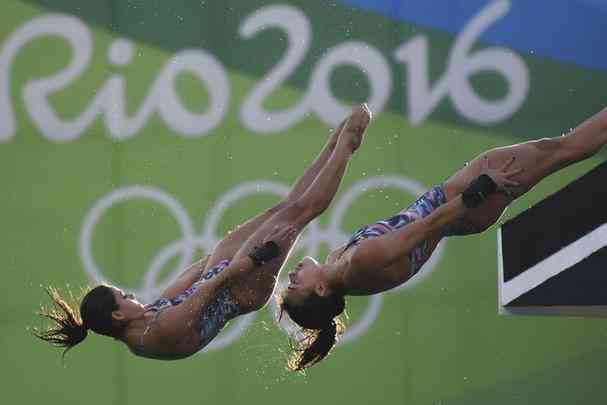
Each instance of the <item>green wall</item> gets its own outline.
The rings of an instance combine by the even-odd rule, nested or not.
[[[5,0],[0,20],[0,177],[5,188],[0,201],[2,286],[0,321],[1,372],[4,403],[122,404],[143,403],[303,403],[528,404],[604,403],[603,381],[607,325],[596,319],[506,317],[497,315],[496,227],[478,236],[450,239],[420,281],[375,298],[353,298],[348,301],[350,330],[357,330],[367,318],[371,325],[336,349],[329,359],[302,375],[285,371],[286,336],[276,327],[271,306],[264,309],[227,345],[180,361],[162,362],[137,358],[107,338],[92,336],[68,355],[64,366],[58,352],[35,341],[26,328],[41,324],[32,313],[45,301],[40,285],[79,287],[92,282],[95,275],[149,297],[185,262],[207,251],[226,231],[271,204],[315,156],[341,115],[332,113],[378,93],[375,118],[331,208],[316,223],[290,262],[318,248],[320,255],[360,226],[391,215],[414,200],[416,192],[437,184],[477,154],[489,148],[561,133],[600,109],[607,83],[606,74],[528,55],[513,54],[527,74],[511,86],[495,71],[480,72],[469,79],[472,87],[483,99],[497,102],[520,89],[523,100],[497,120],[482,123],[460,111],[446,94],[431,106],[424,118],[412,123],[410,107],[431,99],[419,92],[412,98],[405,66],[394,57],[395,50],[413,39],[426,38],[429,67],[423,71],[433,85],[443,78],[458,37],[389,20],[377,15],[318,0],[276,4],[264,1],[94,2]],[[508,219],[604,160],[603,155],[551,176],[509,209],[502,220]],[[350,55],[367,51],[374,79],[347,63],[334,68],[325,87],[315,75],[340,48]],[[288,49],[300,54],[284,81],[267,78],[271,69],[285,61]],[[104,198],[140,196],[114,203],[98,217],[87,240],[84,226]],[[334,228],[331,222],[342,214],[338,205],[366,181],[376,184],[357,196]],[[250,18],[269,28],[245,40],[239,31]],[[251,103],[251,96],[263,81],[277,84],[267,99]],[[266,130],[255,116],[255,106],[272,112]],[[300,41],[307,26],[310,43],[291,42],[285,29],[293,29]],[[218,208],[233,192],[242,194],[221,213]],[[194,243],[185,244],[182,226],[187,228]],[[476,42],[471,53],[488,46]],[[83,71],[69,75],[78,62]],[[238,333],[233,322],[226,332]],[[420,67],[420,52],[412,63]]]

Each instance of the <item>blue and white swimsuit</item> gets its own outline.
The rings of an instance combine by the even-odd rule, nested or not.
[[[199,329],[200,339],[199,350],[203,348],[210,343],[215,336],[219,333],[229,320],[239,315],[241,309],[238,303],[232,295],[229,289],[226,288],[217,294],[216,298],[205,307],[199,314]],[[222,260],[203,274],[201,278],[193,284],[181,294],[172,299],[161,298],[146,306],[146,310],[159,313],[166,308],[179,305],[195,292],[201,285],[223,271],[229,264],[230,260]]]

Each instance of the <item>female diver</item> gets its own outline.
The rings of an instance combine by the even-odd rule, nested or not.
[[[230,319],[262,308],[273,294],[278,273],[286,259],[296,238],[305,226],[328,207],[337,190],[352,154],[360,145],[363,134],[372,116],[365,104],[354,108],[350,117],[341,124],[326,144],[316,159],[298,180],[284,200],[238,227],[227,235],[205,259],[193,264],[150,305],[141,304],[132,296],[113,286],[101,285],[92,289],[83,298],[77,311],[53,288],[46,289],[55,307],[43,310],[38,314],[53,321],[54,325],[45,330],[34,329],[33,333],[42,340],[65,349],[63,354],[87,337],[87,329],[123,342],[136,355],[150,358],[170,360],[184,358],[198,352],[213,339]]]
[[[607,107],[566,135],[555,138],[546,138],[494,149],[481,154],[447,180],[424,194],[410,206],[393,217],[364,227],[355,233],[345,245],[329,253],[324,265],[311,258],[305,257],[289,275],[290,284],[277,298],[278,306],[296,323],[303,328],[304,336],[288,364],[291,369],[300,370],[315,364],[327,355],[345,328],[337,317],[345,310],[345,295],[373,295],[393,288],[408,281],[429,258],[439,242],[445,236],[481,233],[497,221],[507,206],[551,173],[596,154],[607,141]]]

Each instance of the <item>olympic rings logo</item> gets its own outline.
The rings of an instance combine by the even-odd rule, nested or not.
[[[95,261],[92,251],[92,243],[96,227],[102,217],[115,205],[132,200],[150,200],[165,207],[176,220],[181,232],[181,238],[161,248],[152,259],[140,286],[133,291],[145,301],[150,301],[157,297],[183,270],[195,260],[197,249],[210,253],[223,236],[217,234],[218,225],[225,211],[232,205],[241,199],[258,194],[269,194],[285,197],[291,188],[286,185],[271,181],[249,181],[238,185],[221,196],[216,204],[210,209],[200,234],[196,234],[195,227],[184,207],[170,194],[162,190],[151,186],[134,185],[117,189],[97,200],[86,215],[82,225],[79,242],[79,253],[85,270],[91,279],[98,283],[106,282],[116,285],[104,275],[103,271]],[[328,227],[322,230],[317,220],[312,221],[298,241],[293,251],[317,257],[322,244],[327,244],[330,249],[335,249],[347,241],[351,233],[341,230],[341,224],[350,206],[362,195],[371,190],[380,190],[391,188],[407,192],[417,196],[425,192],[427,188],[413,180],[399,175],[383,175],[363,179],[352,185],[330,209],[332,214]],[[370,297],[369,304],[359,319],[350,326],[340,343],[350,342],[366,332],[380,313],[383,299],[382,293]],[[235,319],[234,325],[221,332],[203,351],[219,350],[231,344],[240,338],[256,317],[256,312]],[[429,275],[442,256],[445,243],[441,242],[429,261],[425,265],[422,271],[411,280],[391,291],[398,291],[412,286]],[[164,280],[158,280],[162,270],[175,257],[181,258]],[[284,316],[279,325],[284,332],[291,334],[296,330],[290,321],[286,321]],[[278,281],[279,288],[284,288],[286,283],[284,279]],[[277,309],[272,299],[270,306],[276,315]]]

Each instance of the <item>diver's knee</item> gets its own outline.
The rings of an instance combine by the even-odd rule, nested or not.
[[[544,153],[554,153],[566,147],[562,139],[558,138],[543,138],[531,142],[530,144],[541,152]]]

